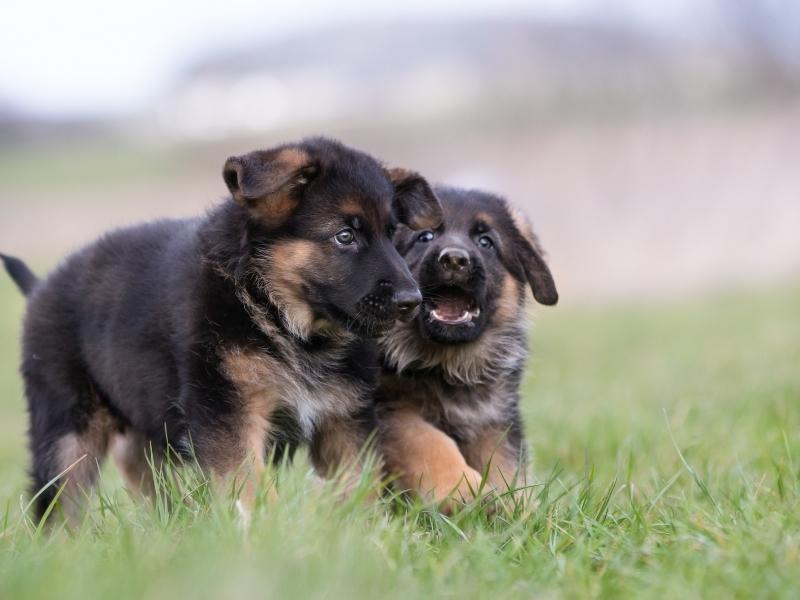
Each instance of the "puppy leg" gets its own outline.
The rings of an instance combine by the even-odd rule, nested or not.
[[[226,495],[232,491],[236,498],[236,505],[245,528],[248,525],[258,497],[258,493],[265,469],[265,458],[268,421],[264,418],[251,418],[241,423],[233,424],[220,423],[195,431],[192,437],[195,442],[195,449],[198,461],[202,468],[209,470],[218,492]]]
[[[94,487],[107,452],[110,437],[117,425],[104,409],[98,409],[81,424],[71,424],[66,428],[63,422],[38,422],[32,442],[33,456],[33,494],[40,493],[36,502],[36,515],[40,519],[56,497],[59,488],[63,487],[56,510],[61,510],[70,526],[77,527],[83,516],[86,497]],[[55,483],[41,491],[48,483],[55,479]]]
[[[478,493],[481,483],[481,474],[467,463],[454,440],[428,422],[413,409],[405,408],[388,413],[383,417],[381,443],[389,473],[399,476],[399,482],[404,489],[415,490],[424,499],[438,504],[444,502],[447,509],[455,508],[454,500],[470,501]]]
[[[343,478],[345,495],[349,495],[356,487],[363,471],[363,465],[359,455],[363,451],[370,432],[370,425],[357,417],[351,418],[329,418],[318,426],[312,438],[310,452],[312,463],[318,475],[329,478],[340,474]]]
[[[488,469],[487,480],[489,485],[500,493],[523,487],[527,484],[526,468],[523,458],[523,440],[518,428],[512,427],[486,426],[468,440],[461,443],[460,447],[468,464],[483,474]]]
[[[128,430],[123,433],[115,435],[111,443],[111,453],[128,490],[142,497],[151,499],[155,497],[155,486],[154,475],[149,460],[152,456],[152,467],[159,470],[163,460],[162,454],[156,444],[151,444],[150,440],[143,434],[132,430]]]

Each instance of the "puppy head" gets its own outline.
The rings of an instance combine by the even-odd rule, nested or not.
[[[223,170],[223,177],[235,202],[248,214],[250,249],[263,285],[293,331],[303,338],[332,324],[366,335],[379,335],[398,318],[410,318],[421,300],[421,295],[405,263],[390,240],[398,224],[414,229],[437,227],[441,219],[441,208],[436,196],[423,178],[411,171],[386,169],[369,155],[324,138],[313,138],[302,142],[229,158]]]
[[[434,342],[456,344],[476,340],[488,327],[519,320],[525,301],[524,286],[529,284],[536,300],[542,304],[553,305],[559,300],[555,284],[538,242],[526,220],[502,199],[488,193],[437,187],[436,192],[443,206],[444,217],[440,227],[419,231],[401,230],[396,237],[397,247],[406,260],[423,293],[423,303],[416,324],[423,337]]]

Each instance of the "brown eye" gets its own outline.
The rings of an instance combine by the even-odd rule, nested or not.
[[[491,248],[494,244],[492,240],[489,236],[485,235],[483,235],[479,237],[478,242],[480,246],[487,249]]]
[[[334,236],[335,241],[341,245],[348,245],[352,244],[355,240],[355,235],[352,229],[348,228],[340,231]]]

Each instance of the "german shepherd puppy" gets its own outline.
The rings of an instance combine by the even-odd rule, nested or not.
[[[241,480],[243,511],[254,501],[256,480],[270,451],[290,450],[307,441],[315,469],[324,476],[355,459],[373,427],[370,404],[379,371],[373,337],[385,332],[398,317],[411,316],[421,301],[420,291],[390,239],[398,222],[415,229],[437,227],[442,214],[438,200],[422,176],[403,170],[387,170],[371,156],[320,137],[227,159],[222,174],[232,196],[201,218],[155,222],[110,233],[67,259],[53,274],[40,283],[20,260],[4,257],[7,268],[29,299],[23,334],[22,369],[29,411],[34,493],[56,479],[38,498],[36,509],[41,517],[62,484],[65,513],[75,517],[78,498],[92,486],[112,441],[116,461],[129,485],[146,493],[151,485],[145,449],[162,458],[169,449],[196,461],[218,481],[227,481],[247,465]]]
[[[420,232],[399,228],[395,242],[423,292],[422,309],[414,320],[398,324],[380,341],[385,369],[376,403],[381,446],[389,473],[396,476],[401,489],[416,491],[423,499],[439,503],[457,495],[467,499],[479,491],[484,473],[490,489],[502,491],[525,482],[525,447],[519,408],[519,385],[527,356],[525,284],[530,284],[536,301],[551,306],[559,300],[555,285],[538,241],[526,220],[499,197],[486,193],[449,188],[435,189],[445,211],[441,226]]]

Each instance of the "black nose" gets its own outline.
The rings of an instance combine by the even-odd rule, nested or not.
[[[400,317],[405,317],[410,315],[422,302],[422,295],[418,289],[412,289],[414,290],[397,291],[394,295],[393,299]]]
[[[442,267],[446,270],[454,272],[460,272],[464,270],[469,266],[470,262],[469,254],[463,249],[452,247],[447,247],[442,250],[438,256],[438,260]]]

